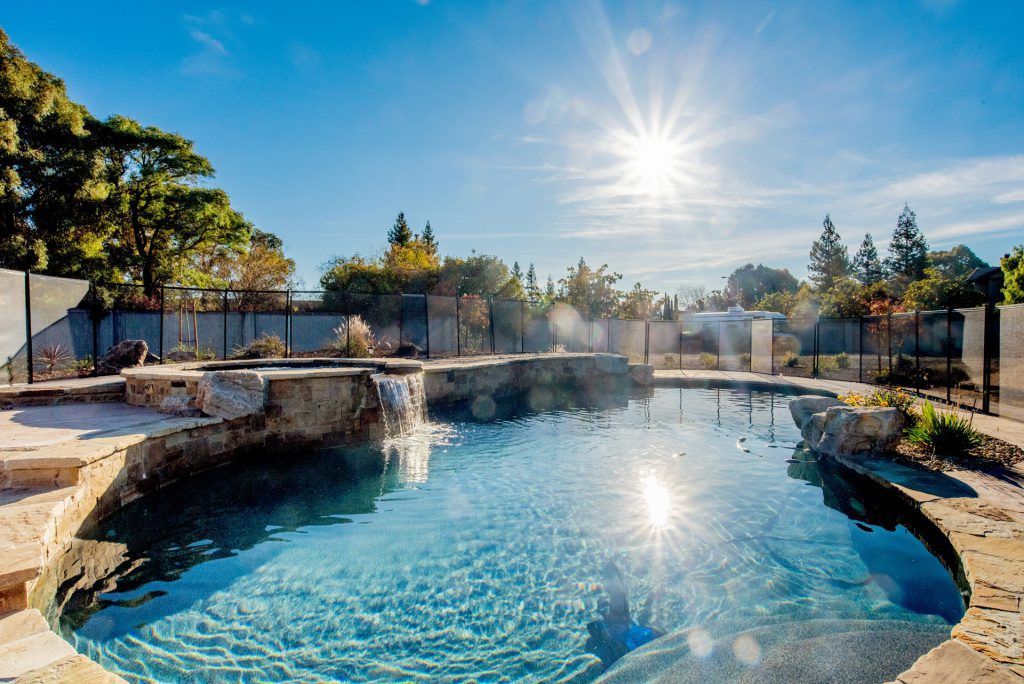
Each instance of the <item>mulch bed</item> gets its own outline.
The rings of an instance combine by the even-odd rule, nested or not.
[[[935,471],[964,470],[975,470],[1011,466],[1024,460],[1024,450],[1017,446],[986,435],[982,435],[982,444],[964,454],[953,456],[938,455],[906,440],[902,440],[897,446],[895,451],[898,458]]]

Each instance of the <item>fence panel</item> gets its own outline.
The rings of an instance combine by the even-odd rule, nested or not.
[[[719,321],[719,369],[729,371],[749,371],[751,367],[751,320]]]
[[[11,383],[27,381],[27,345],[25,295],[24,283],[25,277],[23,272],[0,269],[0,310],[3,314],[4,323],[0,328],[0,363],[4,363],[4,374],[1,380]]]
[[[812,377],[814,370],[815,328],[816,320],[812,318],[796,318],[785,320],[775,320],[773,345],[774,365],[774,372],[783,375],[803,377]]]
[[[978,409],[982,408],[985,371],[985,350],[986,318],[984,308],[955,309],[951,312],[950,365],[951,399],[964,406]]]
[[[426,355],[428,328],[428,316],[426,296],[419,294],[402,294],[400,298],[401,308],[399,348],[395,351],[402,357],[418,358]]]
[[[578,310],[571,306],[559,303],[554,305],[548,313],[553,335],[552,343],[555,349],[568,352],[587,352],[590,347],[590,327],[589,320],[582,315]]]
[[[459,321],[461,345],[461,351],[463,355],[473,355],[490,354],[492,347],[490,309],[488,301],[476,296],[464,296],[459,299]]]
[[[611,352],[627,356],[632,363],[640,363],[644,361],[645,353],[645,321],[617,319],[609,319],[609,335]]]
[[[265,349],[283,350],[288,337],[287,322],[288,293],[281,292],[229,291],[228,299],[227,329],[229,356],[233,358],[241,358],[254,355],[255,350],[251,348],[256,342]]]
[[[649,321],[649,363],[653,365],[655,369],[667,369],[676,370],[681,367],[680,355],[681,325],[680,321]]]
[[[819,319],[817,336],[818,344],[818,373],[821,378],[855,382],[860,380],[860,360],[861,356],[860,339],[860,318],[842,318],[826,319]]]
[[[456,357],[461,351],[458,343],[457,302],[456,297],[427,295],[427,310],[429,318],[429,351],[432,358]]]
[[[362,318],[354,322],[352,331],[348,329],[349,314],[354,308],[353,302],[347,297],[339,293],[329,293],[314,291],[296,291],[286,296],[286,312],[283,327],[290,355],[296,357],[341,356],[361,357],[370,355],[373,347]]]
[[[554,343],[553,327],[548,316],[548,308],[540,302],[526,302],[526,321],[524,347],[526,352],[538,353],[551,351]]]
[[[918,312],[917,319],[917,357],[913,377],[907,378],[911,369],[895,368],[894,376],[908,381],[899,384],[911,386],[916,382],[918,391],[926,396],[945,401],[948,395],[947,388],[947,363],[950,359],[948,355],[951,350],[950,345],[951,320],[946,311]]]
[[[525,321],[525,304],[517,300],[492,300],[493,310],[495,353],[520,353],[523,348],[523,333]]]
[[[998,388],[992,407],[999,415],[1019,420],[1024,420],[1024,341],[1024,304],[1018,304],[998,307],[999,335],[998,343],[992,347],[998,351],[998,364],[995,370],[992,384]]]
[[[756,373],[771,374],[773,369],[773,341],[774,319],[756,319],[751,322],[751,371]]]
[[[682,329],[680,333],[680,363],[681,369],[694,370],[713,370],[718,368],[719,354],[719,330],[717,322],[698,322],[691,319],[683,321]]]
[[[88,309],[90,289],[88,281],[31,274],[29,278],[31,321],[33,381],[41,381],[89,375],[92,370],[94,351],[92,347],[92,320]],[[25,339],[25,329],[22,323],[21,336]],[[24,293],[23,285],[15,291]],[[24,311],[24,299],[20,305]]]

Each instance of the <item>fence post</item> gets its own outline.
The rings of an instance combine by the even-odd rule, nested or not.
[[[812,337],[813,343],[812,377],[816,380],[819,376],[819,329],[820,317],[816,316],[813,335]]]
[[[593,353],[593,318],[591,314],[588,318],[588,352]]]
[[[887,313],[887,350],[888,358],[889,382],[891,386],[893,380],[892,373],[892,313],[891,311]]]
[[[92,347],[93,369],[91,374],[94,378],[98,376],[97,364],[98,360],[98,333],[99,319],[98,315],[99,311],[98,293],[96,287],[95,282],[91,282],[90,286],[92,290],[92,294],[90,312],[92,335]]]
[[[26,336],[26,350],[27,384],[33,384],[33,355],[34,357],[32,338],[31,309],[30,278],[30,272],[26,269],[24,273],[25,324]]]
[[[720,370],[721,352],[722,341],[721,338],[721,320],[718,320],[717,323],[716,366],[716,370]]]
[[[286,291],[285,334],[285,357],[290,359],[291,348],[292,298],[292,293],[290,288]]]
[[[520,305],[521,333],[521,353],[525,353],[525,301],[520,300]]]
[[[919,311],[915,310],[914,314],[915,328],[915,378],[914,382],[915,386],[915,392],[919,394],[921,389],[920,384],[920,324]]]
[[[489,317],[490,341],[490,349],[491,355],[495,355],[495,338],[494,321],[493,298],[489,297],[488,299]]]
[[[400,350],[403,342],[404,328],[404,299],[405,295],[400,293],[399,296],[399,333],[398,348]]]
[[[430,359],[430,327],[429,323],[430,319],[429,308],[429,295],[424,294],[425,331],[425,352],[426,358]]]
[[[457,357],[461,356],[461,333],[460,310],[459,294],[457,293],[455,297],[456,311],[457,354]]]
[[[160,364],[164,364],[164,336],[165,316],[164,312],[165,304],[165,289],[163,284],[161,283],[159,297],[160,310],[158,350],[160,359]]]
[[[223,354],[222,358],[227,359],[228,341],[228,291],[226,288],[223,293],[223,341]]]
[[[952,338],[951,334],[953,310],[952,306],[947,306],[947,322],[946,359],[946,400],[947,404],[951,404],[951,393],[952,379],[951,375],[952,359]]]
[[[680,317],[679,324],[679,329],[677,338],[678,344],[678,363],[679,371],[682,371],[683,340],[683,322]]]
[[[863,345],[863,317],[861,314],[858,318],[858,382],[863,384],[863,358],[864,354]]]
[[[649,363],[649,340],[650,326],[649,328],[650,321],[645,319],[645,346],[644,363],[647,364]]]
[[[983,341],[983,376],[982,399],[982,410],[985,414],[990,412],[991,376],[991,361],[993,356],[992,349],[994,341],[994,336],[992,333],[995,321],[995,312],[994,305],[990,302],[985,303],[983,326],[984,326]]]

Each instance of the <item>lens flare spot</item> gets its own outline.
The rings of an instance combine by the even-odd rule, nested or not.
[[[740,662],[749,667],[756,666],[760,660],[761,654],[760,646],[754,638],[748,635],[741,635],[733,641],[733,652],[735,656]]]
[[[653,474],[647,478],[644,488],[644,498],[647,509],[650,525],[656,529],[661,529],[667,526],[671,513],[672,505],[670,493],[665,487]]]

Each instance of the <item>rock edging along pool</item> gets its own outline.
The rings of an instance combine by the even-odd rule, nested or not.
[[[65,562],[94,574],[62,575],[50,617],[78,649],[111,670],[136,681],[167,681],[185,671],[201,679],[228,672],[242,679],[281,681],[316,679],[594,679],[616,658],[588,629],[611,592],[606,567],[619,568],[634,621],[670,634],[697,634],[670,661],[708,668],[718,643],[730,643],[729,665],[741,668],[771,667],[778,647],[755,638],[757,628],[771,626],[775,632],[813,621],[885,636],[899,625],[903,648],[888,659],[888,677],[903,671],[924,651],[943,642],[964,608],[949,571],[909,532],[900,512],[841,468],[816,460],[800,448],[781,396],[749,392],[668,390],[580,401],[576,393],[549,388],[518,400],[437,416],[435,427],[384,445],[319,452],[303,458],[242,463],[182,482],[124,509],[75,545]],[[650,665],[644,649],[613,667]]]

